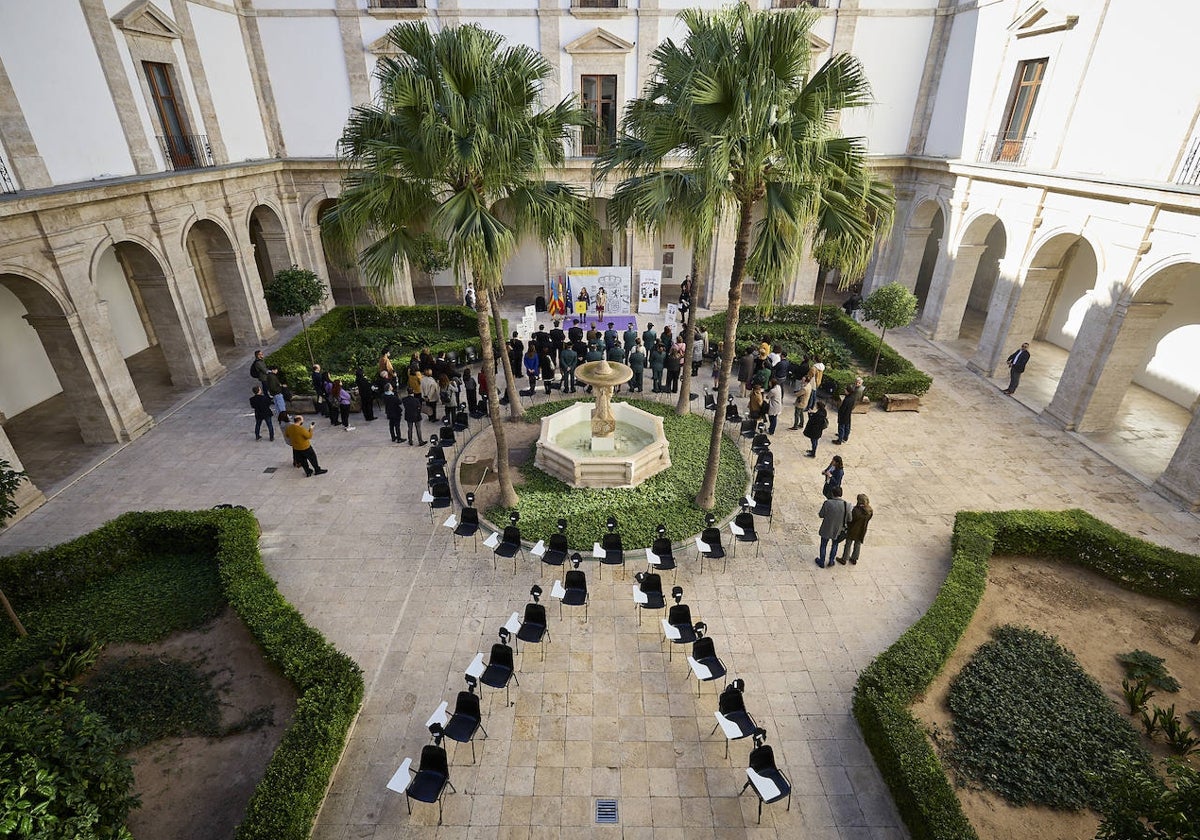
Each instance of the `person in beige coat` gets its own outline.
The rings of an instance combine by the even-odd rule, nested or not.
[[[806,410],[813,391],[813,381],[811,373],[805,375],[799,384],[795,392],[794,411],[794,425],[790,428],[793,430],[799,430],[803,427],[804,414]]]

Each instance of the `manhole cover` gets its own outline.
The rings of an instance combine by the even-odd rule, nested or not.
[[[616,799],[596,799],[596,816],[595,820],[597,824],[618,824],[618,804]]]
[[[274,473],[278,470],[277,469],[276,467],[268,467],[263,470],[264,473],[269,474]]]

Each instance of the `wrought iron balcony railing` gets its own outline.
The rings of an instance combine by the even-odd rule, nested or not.
[[[1200,186],[1200,137],[1193,139],[1175,180],[1177,185]]]
[[[616,131],[614,127],[589,127],[577,128],[569,132],[566,153],[568,158],[593,157],[614,143],[616,139]]]
[[[14,193],[18,191],[16,186],[12,180],[2,158],[0,160],[0,193]]]
[[[627,4],[627,0],[572,0],[571,7],[578,9],[617,9],[626,8]]]
[[[981,163],[1000,163],[1021,166],[1025,165],[1027,154],[1036,135],[1028,134],[1023,137],[1017,138],[1009,137],[1005,132],[986,136],[981,145],[977,159]]]
[[[775,0],[774,5],[775,8],[825,8],[829,5],[828,0]]]
[[[424,7],[422,0],[368,0],[368,7],[372,9],[415,9]]]
[[[173,170],[181,170],[214,166],[214,162],[210,146],[206,135],[165,135],[157,137],[161,150],[169,168]]]

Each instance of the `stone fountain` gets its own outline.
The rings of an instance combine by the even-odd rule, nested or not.
[[[661,418],[627,404],[612,402],[613,389],[632,378],[632,369],[625,365],[601,360],[580,365],[576,370],[576,379],[591,386],[596,396],[596,403],[579,402],[542,420],[534,465],[576,487],[633,487],[670,466],[669,452]]]

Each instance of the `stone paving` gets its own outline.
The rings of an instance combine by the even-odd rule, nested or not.
[[[927,607],[948,567],[950,527],[956,510],[1081,507],[1125,530],[1182,550],[1200,553],[1200,520],[1165,501],[1067,434],[1055,430],[911,330],[888,334],[893,346],[935,377],[919,413],[857,414],[850,444],[834,448],[826,437],[815,460],[802,457],[805,439],[782,424],[776,439],[776,516],[758,557],[744,548],[724,571],[698,569],[687,549],[677,578],[696,619],[705,621],[731,676],[746,679],[746,707],[762,726],[795,787],[790,812],[780,803],[766,806],[759,826],[752,792],[739,798],[749,746],[711,735],[718,685],[697,686],[679,649],[669,659],[655,612],[639,621],[631,598],[632,559],[623,579],[586,563],[591,599],[588,620],[549,601],[551,639],[542,652],[521,646],[510,708],[501,694],[485,688],[483,709],[488,738],[477,742],[476,764],[467,745],[450,745],[453,794],[445,797],[444,825],[437,827],[437,808],[416,803],[412,816],[385,784],[404,756],[417,756],[429,737],[423,725],[440,700],[452,700],[476,651],[487,651],[510,612],[521,610],[535,581],[547,591],[561,572],[526,559],[517,576],[468,542],[458,545],[420,501],[425,476],[422,450],[389,444],[383,420],[344,433],[318,421],[315,447],[328,475],[306,479],[292,467],[286,443],[254,443],[247,403],[250,381],[237,369],[164,418],[151,431],[69,484],[47,504],[0,535],[0,552],[55,544],[131,509],[202,508],[225,501],[252,506],[263,526],[263,558],[286,598],[366,671],[367,697],[313,836],[320,838],[536,838],[578,834],[657,838],[886,838],[907,836],[849,712],[856,674]],[[876,512],[859,566],[820,570],[813,564],[822,470],[832,453],[847,459],[846,493],[868,492]],[[618,799],[619,826],[594,826],[594,798]]]

